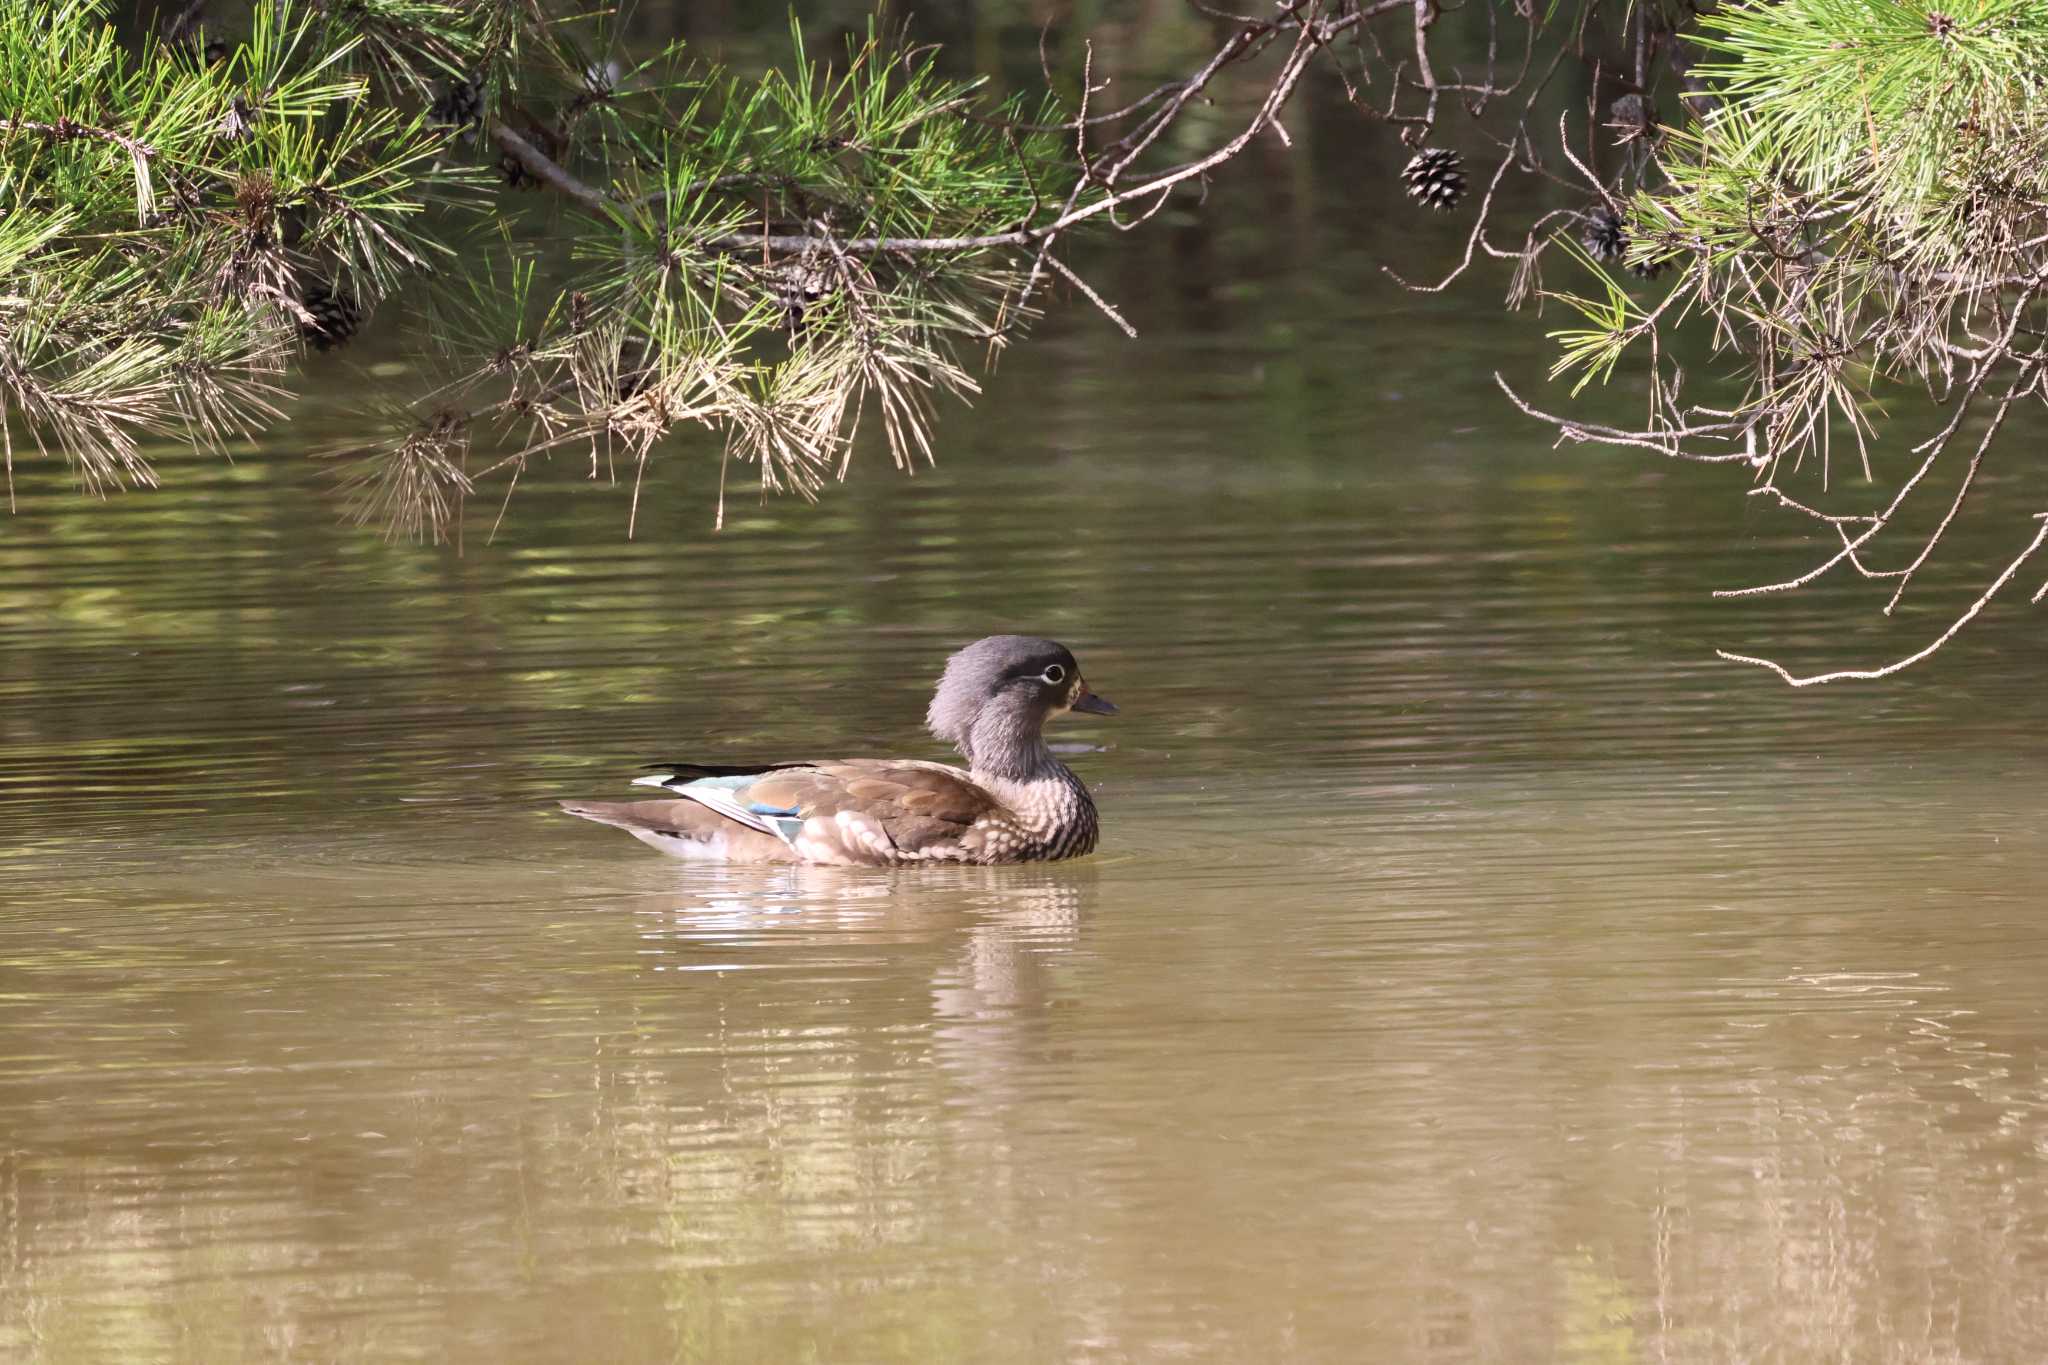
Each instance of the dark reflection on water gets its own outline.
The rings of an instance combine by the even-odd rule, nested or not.
[[[1483,296],[1416,302],[1371,268],[1395,224],[1335,121],[1294,130],[1323,171],[1257,162],[1212,207],[1095,272],[1149,335],[1139,347],[1071,313],[1007,358],[978,408],[946,414],[942,464],[906,483],[872,460],[818,509],[771,502],[708,536],[714,463],[695,447],[669,455],[630,543],[623,497],[560,470],[524,494],[497,545],[451,557],[339,530],[303,452],[353,423],[362,376],[343,367],[276,443],[228,468],[163,454],[169,490],[89,505],[33,464],[0,541],[0,1349],[5,1359],[2024,1360],[2048,1349],[2048,1111],[2042,648],[2014,609],[1896,687],[1800,694],[1710,660],[1716,644],[1865,659],[1917,644],[1971,585],[1959,564],[1894,624],[1858,595],[1733,606],[1705,594],[1797,563],[1801,545],[1723,475],[1546,447],[1495,398],[1493,366],[1540,386],[1540,320],[1500,321]],[[1104,853],[1069,867],[901,874],[680,867],[548,811],[556,796],[603,794],[652,753],[930,752],[917,727],[930,677],[949,646],[1004,626],[1058,633],[1125,715],[1065,731],[1106,812]]]

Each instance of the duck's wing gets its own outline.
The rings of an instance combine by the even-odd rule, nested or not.
[[[1001,808],[992,795],[972,782],[965,771],[938,763],[880,760],[842,760],[794,764],[763,770],[708,770],[698,765],[678,765],[636,780],[696,803],[746,830],[780,839],[804,862],[881,864],[971,857],[961,842],[979,819]]]
[[[722,814],[694,800],[671,798],[616,802],[562,802],[562,809],[576,816],[622,829],[662,853],[685,859],[724,862],[798,862],[794,849],[780,837],[733,823]]]

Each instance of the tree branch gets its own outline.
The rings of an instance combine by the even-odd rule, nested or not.
[[[1910,655],[1873,669],[1840,670],[1814,675],[1796,676],[1776,661],[1719,650],[1716,655],[1728,661],[1749,664],[1772,671],[1790,686],[1800,688],[1847,680],[1874,680],[1893,675],[1931,656],[1958,634],[1997,594],[2048,539],[2048,513],[2035,514],[2039,525],[2033,538],[2015,559],[2011,561],[1988,588],[1932,642]]]

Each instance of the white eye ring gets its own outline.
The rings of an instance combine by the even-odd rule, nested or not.
[[[1048,666],[1041,675],[1042,680],[1047,684],[1056,686],[1066,681],[1066,671],[1062,665],[1055,663]]]

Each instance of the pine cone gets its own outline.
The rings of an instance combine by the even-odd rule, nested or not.
[[[1621,218],[1607,207],[1593,209],[1585,218],[1585,226],[1581,239],[1586,249],[1597,261],[1610,262],[1620,259],[1627,248],[1628,238]]]
[[[312,322],[300,321],[301,337],[318,350],[323,352],[344,344],[354,336],[362,320],[361,307],[353,295],[339,290],[333,282],[316,281],[305,287],[302,303]]]
[[[1410,160],[1401,173],[1409,195],[1419,203],[1438,210],[1446,209],[1455,205],[1465,192],[1466,185],[1460,169],[1462,160],[1456,152],[1445,149],[1425,149]]]
[[[1623,94],[1611,103],[1608,127],[1615,132],[1617,144],[1650,139],[1655,130],[1656,120],[1652,108],[1641,94]]]
[[[775,273],[774,296],[784,313],[786,326],[793,335],[803,331],[806,314],[812,306],[831,292],[832,278],[829,270],[816,254],[809,254],[783,264]]]
[[[480,125],[482,109],[482,93],[479,85],[473,78],[450,83],[428,109],[428,121],[435,125],[462,130],[467,135]]]

